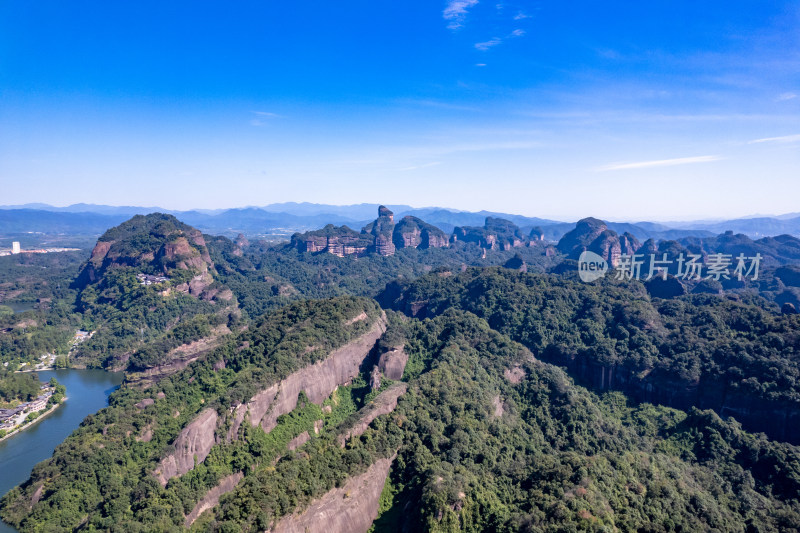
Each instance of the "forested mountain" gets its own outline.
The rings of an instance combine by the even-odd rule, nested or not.
[[[170,363],[176,359],[189,360],[193,354],[173,351],[178,347],[205,338],[215,338],[226,333],[238,319],[239,313],[233,292],[216,279],[216,268],[211,258],[203,236],[199,231],[177,220],[171,215],[153,214],[145,216],[138,215],[103,234],[73,284],[78,291],[76,307],[98,333],[80,345],[74,355],[75,364],[144,370]]]
[[[650,531],[800,531],[800,381],[797,348],[800,343],[800,317],[777,307],[800,283],[791,236],[759,241],[736,235],[657,243],[615,233],[602,220],[584,219],[555,248],[544,243],[541,230],[524,231],[508,220],[487,217],[482,226],[463,226],[442,246],[422,245],[440,230],[413,216],[397,221],[386,207],[359,232],[332,226],[282,245],[207,235],[167,214],[140,215],[103,234],[86,262],[63,269],[64,284],[49,292],[29,279],[28,289],[53,300],[7,320],[10,351],[47,346],[52,333],[80,326],[97,332],[73,351],[70,364],[126,369],[126,384],[111,396],[109,407],[88,418],[25,483],[0,501],[0,516],[22,531],[330,531]],[[738,286],[677,282],[684,290],[667,294],[650,283],[607,276],[591,284],[578,281],[575,258],[586,248],[606,255],[659,252],[707,254],[717,250],[764,254],[766,266],[760,278]],[[364,253],[339,254],[329,239],[345,236],[364,241]],[[312,251],[298,244],[323,235],[326,246]]]
[[[368,300],[336,299],[300,302],[270,314],[178,374],[143,391],[127,388],[112,395],[111,406],[88,419],[56,452],[54,458],[36,467],[31,480],[2,499],[2,517],[25,532],[49,523],[54,531],[81,528],[117,531],[178,531],[189,525],[194,531],[290,531],[299,524],[314,531],[364,530],[374,520],[375,531],[562,531],[567,529],[791,531],[800,526],[798,449],[746,433],[734,422],[725,422],[712,412],[628,404],[618,392],[599,396],[573,384],[563,371],[537,360],[533,353],[469,312],[450,309],[430,321],[386,316]],[[388,367],[383,358],[402,352],[408,357],[400,376],[407,385],[399,390],[374,370]],[[382,402],[389,392],[398,404]],[[329,514],[316,514],[323,504]]]
[[[621,390],[635,399],[687,409],[692,407],[711,408],[723,415],[733,416],[751,430],[768,432],[773,438],[800,443],[800,315],[775,315],[753,304],[702,294],[667,300],[650,297],[643,284],[637,281],[617,281],[611,278],[592,285],[555,276],[518,273],[505,269],[471,269],[463,273],[440,272],[412,282],[390,284],[378,299],[383,305],[420,318],[436,316],[454,308],[474,313],[494,328],[531,349],[535,356],[555,365],[566,367],[572,374],[599,390]]]

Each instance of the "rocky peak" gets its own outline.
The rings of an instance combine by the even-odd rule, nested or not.
[[[325,252],[342,257],[349,255],[361,256],[366,254],[369,246],[373,243],[373,239],[368,235],[356,232],[347,226],[336,226],[329,224],[322,229],[308,232],[302,234],[298,233],[292,236],[291,245],[300,251],[314,253]]]
[[[626,231],[620,238],[620,245],[622,253],[628,255],[632,255],[638,251],[641,245],[635,236]]]
[[[395,251],[395,245],[393,242],[394,225],[393,212],[384,206],[379,206],[377,219],[363,228],[361,233],[374,236],[373,248],[375,252],[380,255],[387,256],[393,255]]]
[[[557,249],[572,259],[578,259],[585,250],[591,251],[601,256],[613,266],[618,264],[620,255],[625,254],[629,255],[637,251],[640,246],[634,235],[626,233],[621,237],[615,232],[607,227],[606,223],[596,218],[589,217],[578,221],[574,229],[564,235],[557,245]]]
[[[393,212],[386,207],[382,205],[378,207],[378,215],[379,219],[386,218],[388,218],[389,222],[393,222]]]
[[[449,237],[440,229],[414,216],[405,216],[395,226],[393,234],[393,242],[396,248],[435,248],[448,246],[449,242]]]
[[[529,242],[529,238],[522,233],[519,227],[512,222],[504,219],[492,217],[487,217],[483,228],[466,226],[454,228],[454,239],[466,242],[473,242],[485,249],[500,249],[505,250],[522,246],[526,246]]]
[[[107,231],[100,237],[89,258],[75,282],[76,288],[83,288],[90,284],[100,281],[105,273],[110,269],[126,267],[134,267],[145,273],[169,276],[171,272],[178,270],[192,270],[195,274],[191,292],[199,294],[203,288],[213,282],[211,274],[215,269],[202,234],[199,230],[183,223],[170,214],[154,213],[145,216],[137,215],[125,222]]]
[[[594,241],[605,231],[608,229],[606,224],[601,220],[589,217],[578,221],[575,228],[564,235],[560,240],[557,246],[557,249],[571,258],[575,259]]]

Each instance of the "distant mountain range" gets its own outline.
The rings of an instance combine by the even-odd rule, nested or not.
[[[330,224],[360,228],[372,220],[379,205],[366,203],[342,206],[325,204],[287,202],[271,204],[264,206],[229,209],[176,211],[157,207],[95,205],[83,203],[60,207],[39,203],[0,206],[0,234],[35,232],[51,234],[74,234],[97,235],[137,214],[159,212],[171,214],[206,233],[232,236],[241,233],[252,236],[266,236],[274,240],[288,240],[293,233],[318,229]],[[646,222],[607,222],[608,229],[620,234],[628,233],[640,240],[671,240],[692,237],[708,237],[729,231],[757,238],[786,234],[800,236],[800,214],[792,213],[773,217],[758,216],[722,221],[699,221],[662,223]],[[500,218],[514,223],[526,234],[538,227],[545,240],[557,241],[574,227],[574,223],[513,214],[487,211],[471,212],[439,207],[416,208],[406,205],[386,205],[399,219],[405,216],[416,216],[450,234],[458,226],[483,226],[487,217]]]

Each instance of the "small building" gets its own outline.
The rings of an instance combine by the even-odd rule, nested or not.
[[[136,275],[139,280],[141,285],[147,286],[168,281],[169,278],[162,276],[157,276],[141,273]]]
[[[21,253],[21,249],[20,244],[18,241],[13,241],[12,244],[12,254],[19,254]]]

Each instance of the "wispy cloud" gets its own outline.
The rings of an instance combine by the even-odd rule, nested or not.
[[[503,38],[494,37],[488,41],[476,43],[474,46],[477,49],[481,51],[485,51],[498,45],[503,42]],[[522,29],[515,29],[504,38],[514,38],[523,37],[526,33],[526,31]]]
[[[531,16],[521,11],[520,11],[512,18],[515,20],[521,20],[529,18],[531,18]]]
[[[767,143],[789,143],[800,142],[800,134],[794,134],[796,135],[791,135],[775,137],[757,139],[749,141],[748,144]]]
[[[468,13],[468,10],[478,4],[478,0],[450,0],[445,8],[443,12],[443,17],[448,23],[448,28],[452,30],[456,30],[462,27],[465,19]]]
[[[787,92],[779,95],[776,99],[776,101],[786,101],[798,98],[798,94],[791,92]]]
[[[260,111],[251,111],[257,118],[251,119],[250,124],[257,127],[264,126],[269,119],[277,118],[281,116],[273,112]]]
[[[645,161],[629,163],[616,163],[597,168],[596,171],[602,172],[604,171],[625,170],[660,167],[712,162],[722,159],[720,156],[710,155],[708,156],[700,156],[660,160]]]
[[[493,47],[501,44],[502,40],[496,37],[484,42],[475,43],[474,47],[479,50],[484,51],[488,50]]]

